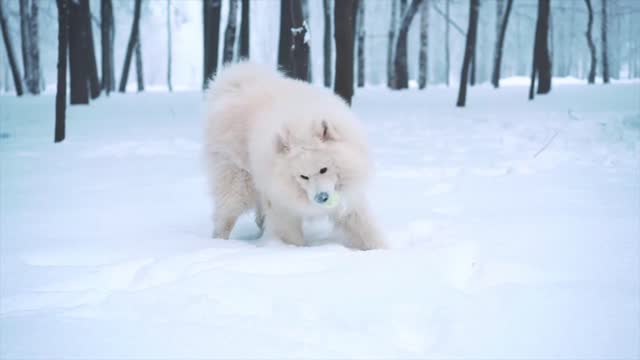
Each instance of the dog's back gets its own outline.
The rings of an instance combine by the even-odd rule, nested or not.
[[[277,72],[263,66],[246,62],[231,65],[222,69],[216,77],[210,81],[206,101],[205,145],[208,153],[213,153],[227,158],[238,166],[246,169],[248,165],[247,140],[257,114],[273,101],[271,88],[277,85],[282,79]]]

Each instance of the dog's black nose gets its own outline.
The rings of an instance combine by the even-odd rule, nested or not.
[[[318,203],[322,204],[326,202],[329,198],[329,194],[326,192],[320,192],[315,195],[315,201]]]

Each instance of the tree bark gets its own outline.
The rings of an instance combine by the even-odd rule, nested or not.
[[[356,16],[357,30],[357,70],[358,68],[357,77],[357,83],[358,87],[363,87],[365,84],[365,17],[365,0],[359,0],[357,18]]]
[[[236,38],[237,11],[238,5],[238,0],[229,0],[229,9],[227,26],[226,27],[224,37],[223,60],[223,64],[231,63],[234,59],[234,49]]]
[[[396,41],[394,65],[395,79],[395,83],[392,89],[403,89],[408,88],[408,75],[407,52],[407,37],[409,29],[414,17],[418,10],[423,0],[413,0],[403,15],[398,32],[398,37]]]
[[[101,64],[102,79],[101,88],[108,94],[115,89],[114,72],[113,50],[114,34],[114,24],[112,0],[101,0],[101,51]]]
[[[38,5],[37,0],[20,0],[19,6],[20,10],[21,26],[21,39],[24,73],[24,82],[29,93],[36,95],[40,93],[40,83],[41,83],[39,54],[38,35]]]
[[[204,32],[203,36],[204,42],[204,60],[203,89],[206,89],[209,80],[214,76],[217,71],[219,51],[220,24],[221,12],[221,0],[203,0],[203,28]]]
[[[607,38],[608,32],[607,6],[607,0],[601,0],[601,30],[602,52],[602,60],[603,82],[606,84],[610,82],[609,66]]]
[[[424,0],[420,8],[420,43],[419,58],[418,85],[419,89],[423,89],[426,87],[428,80],[428,72],[429,68],[428,57],[428,47],[429,11],[430,4],[428,0]]]
[[[144,91],[144,83],[143,62],[141,48],[141,39],[138,33],[135,49],[135,63],[136,73],[137,87],[137,91],[140,92]]]
[[[241,6],[242,10],[241,18],[240,33],[240,43],[239,54],[241,59],[248,59],[250,56],[250,46],[249,42],[250,26],[250,0],[242,0]]]
[[[298,0],[291,0],[290,7],[290,22],[292,26],[291,31],[291,37],[290,54],[291,58],[289,62],[291,66],[290,75],[292,78],[309,81],[309,45],[306,38],[308,30],[303,18],[302,7],[302,2]]]
[[[98,77],[97,65],[91,20],[91,13],[89,5],[89,0],[80,0],[80,5],[83,16],[83,21],[86,28],[86,39],[87,43],[86,45],[88,65],[88,75],[90,94],[92,100],[99,96],[101,87],[99,78]]]
[[[588,21],[586,35],[588,46],[590,51],[590,55],[591,61],[590,70],[588,76],[588,83],[591,84],[595,83],[595,79],[597,63],[596,50],[595,45],[593,41],[592,35],[593,17],[593,9],[591,4],[591,0],[585,0],[588,12]]]
[[[120,80],[119,88],[119,92],[125,92],[128,79],[129,71],[131,63],[131,59],[136,46],[138,41],[139,31],[139,25],[141,8],[141,4],[142,0],[135,0],[134,9],[134,17],[131,31],[127,47],[122,73]]]
[[[89,104],[89,79],[88,38],[85,13],[83,12],[81,3],[73,1],[68,1],[69,11],[69,59],[70,81],[70,105],[81,104]]]
[[[22,80],[20,74],[14,51],[8,26],[3,7],[3,2],[4,1],[0,0],[0,25],[2,32],[3,39],[5,46],[5,48],[11,71],[17,96],[22,96],[23,94]]]
[[[389,30],[388,35],[387,62],[387,86],[392,89],[395,83],[394,76],[395,78],[393,62],[394,56],[394,50],[395,40],[397,25],[398,0],[391,0],[391,17]]]
[[[535,84],[535,77],[538,76],[538,83],[537,94],[547,94],[551,89],[551,63],[549,55],[548,42],[549,19],[550,9],[550,0],[538,0],[538,12],[535,35],[532,74],[530,89],[529,94],[529,99],[534,99],[533,91]]]
[[[171,12],[172,8],[171,4],[171,0],[167,0],[167,85],[169,92],[172,92],[173,87],[172,84],[172,29]]]
[[[290,10],[291,0],[281,0],[280,13],[280,25],[279,36],[278,59],[278,69],[288,75],[291,73],[290,55],[291,35],[291,8]]]
[[[477,31],[479,7],[479,0],[469,0],[470,7],[469,8],[469,23],[466,38],[466,42],[464,55],[461,73],[459,91],[456,106],[460,107],[464,107],[466,103],[466,95],[468,82],[469,70],[473,54],[473,50],[475,47],[475,43],[477,35]]]
[[[66,105],[66,84],[68,37],[68,0],[57,0],[58,14],[58,53],[57,76],[57,86],[55,112],[55,119],[54,142],[60,142],[65,139]]]
[[[492,83],[495,88],[499,87],[501,68],[501,63],[503,52],[504,41],[509,18],[513,3],[513,0],[507,0],[506,10],[502,13],[503,0],[498,0],[497,5],[496,34],[496,42],[494,52],[494,59],[492,77]]]
[[[332,33],[331,10],[331,4],[330,0],[323,0],[324,20],[324,37],[323,41],[324,55],[324,67],[323,71],[324,79],[324,87],[331,87],[332,81]]]
[[[335,0],[334,5],[334,19],[335,35],[336,53],[334,91],[340,96],[350,105],[353,95],[353,85],[354,75],[353,71],[354,65],[354,42],[355,20],[358,4],[358,0]]]
[[[450,25],[449,21],[450,15],[450,0],[445,0],[445,18],[446,16],[445,23],[445,81],[447,86],[451,85],[450,84]]]

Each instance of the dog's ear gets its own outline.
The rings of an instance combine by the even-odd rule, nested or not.
[[[334,141],[338,139],[337,132],[335,128],[335,127],[330,124],[325,120],[322,120],[321,123],[319,136],[322,141],[325,142],[330,141]]]
[[[277,133],[275,140],[275,147],[276,153],[281,154],[285,154],[289,152],[290,148],[289,135],[288,131],[282,131]]]

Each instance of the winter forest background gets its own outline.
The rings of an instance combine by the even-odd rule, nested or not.
[[[0,0],[2,36],[0,47],[0,359],[47,358],[172,358],[274,358],[640,359],[640,0]],[[203,164],[204,86],[220,67],[243,58],[273,66],[293,77],[331,88],[349,102],[368,134],[375,171],[366,195],[389,248],[362,252],[344,247],[323,218],[306,223],[304,248],[261,237],[251,213],[241,216],[228,240],[212,238],[212,208]]]
[[[224,47],[233,46],[233,62],[241,57],[240,51],[242,23],[248,26],[248,57],[258,62],[276,65],[281,34],[281,2],[277,0],[226,1],[171,0],[142,0],[139,19],[140,46],[135,48],[134,62],[140,69],[142,85],[149,90],[167,90],[169,81],[176,90],[195,89],[202,86],[204,70],[203,22],[205,2],[219,11],[217,38],[209,42],[218,46],[216,63],[223,63]],[[592,8],[591,35],[595,49],[596,75],[601,79],[606,59],[611,79],[636,78],[640,76],[639,24],[634,20],[640,11],[640,3],[633,0],[550,0],[548,46],[553,76],[587,79],[592,65],[590,47],[585,35],[589,21],[588,2]],[[415,87],[424,68],[425,84],[458,86],[468,24],[469,2],[465,0],[424,0],[408,29],[407,52],[408,75]],[[500,77],[530,77],[538,0],[479,0],[479,9],[475,66],[475,82],[480,83],[490,82],[493,71],[496,44],[507,5],[512,5],[505,31]],[[8,38],[13,43],[17,69],[29,93],[40,91],[27,85],[32,71],[23,58],[25,52],[39,51],[36,76],[40,89],[54,90],[56,81],[58,11],[55,1],[4,0],[3,20]],[[358,2],[356,29],[355,81],[372,85],[390,84],[388,79],[397,35],[405,8],[410,9],[411,0],[363,0]],[[333,39],[333,1],[301,0],[302,17],[308,26],[310,79],[315,83],[333,83],[336,51]],[[78,0],[70,3],[87,4],[91,15],[91,30],[98,75],[102,75],[105,62],[101,57],[101,16],[105,6],[112,7],[113,25],[113,32],[113,75],[119,86],[134,17],[135,0]],[[6,51],[2,51],[0,70],[1,89],[5,92],[15,91]],[[37,39],[33,43],[23,19],[36,9]],[[133,68],[127,86],[134,92],[136,79]],[[246,5],[249,9],[249,17],[243,16]],[[324,68],[327,64],[332,67],[326,75]],[[330,48],[326,49],[327,35]],[[235,35],[225,39],[229,32]]]

